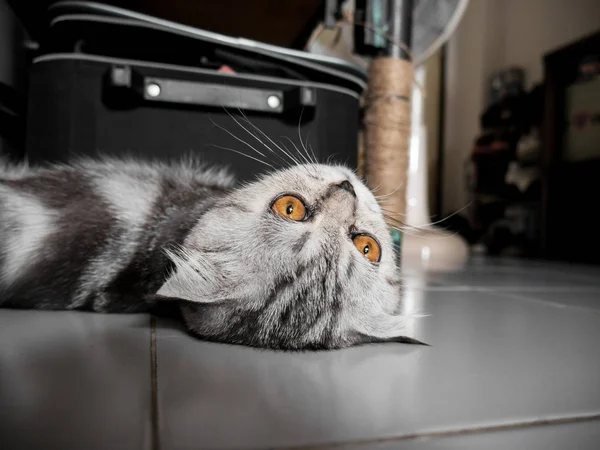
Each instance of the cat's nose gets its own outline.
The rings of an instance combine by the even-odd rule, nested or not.
[[[344,180],[339,184],[337,186],[342,189],[348,192],[354,196],[355,198],[356,196],[356,194],[354,190],[353,186],[348,180]]]

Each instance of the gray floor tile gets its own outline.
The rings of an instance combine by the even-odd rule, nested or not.
[[[544,290],[558,288],[596,289],[600,292],[600,277],[566,270],[565,271],[536,268],[517,270],[513,268],[494,270],[471,270],[449,273],[429,274],[427,279],[430,284],[436,284],[443,286],[481,287],[489,289],[513,291],[523,288],[530,290]]]
[[[515,293],[505,292],[501,294],[517,299],[540,302],[556,308],[574,308],[600,314],[600,290],[560,290],[528,291],[523,289]]]
[[[569,308],[561,309],[486,292],[408,289],[406,312],[430,315],[412,322],[407,331],[433,346],[424,348],[397,344],[374,345],[332,352],[289,354],[200,342],[188,336],[172,322],[161,322],[158,332],[158,375],[160,430],[163,449],[236,448],[258,448],[344,442],[426,432],[503,424],[537,419],[600,413],[600,360],[597,356],[597,343],[600,339],[600,315]]]
[[[451,288],[457,290],[481,289],[514,292],[524,289],[528,291],[536,291],[552,289],[560,289],[595,290],[600,292],[600,267],[574,264],[505,258],[488,258],[472,257],[463,269],[457,271],[442,273],[424,272],[418,268],[410,267],[403,267],[403,274],[408,284],[416,282],[425,284],[424,288]]]
[[[150,341],[148,316],[106,315],[66,312],[17,311],[0,309],[0,448],[4,450],[55,449],[66,450],[149,449],[151,392],[150,381]]]
[[[563,450],[567,449],[588,450],[597,450],[600,446],[600,420],[554,425],[537,426],[503,431],[456,435],[457,436],[423,438],[406,440],[395,440],[379,443],[370,442],[360,445],[353,445],[346,448],[354,450],[430,450],[442,449],[449,450],[505,450],[509,449],[540,450]]]
[[[471,255],[468,260],[465,269],[467,271],[521,270],[537,270],[557,272],[562,272],[566,271],[588,276],[600,277],[600,266],[596,265],[582,264],[548,260],[506,257],[494,257],[475,255]]]

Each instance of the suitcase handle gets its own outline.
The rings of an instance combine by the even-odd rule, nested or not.
[[[108,80],[109,88],[130,91],[139,99],[150,102],[156,102],[183,105],[194,105],[214,107],[237,108],[245,110],[275,113],[284,113],[301,108],[314,108],[316,104],[316,89],[312,87],[300,86],[287,90],[248,88],[214,83],[205,83],[156,77],[145,77],[136,72],[129,66],[113,65],[110,70]]]

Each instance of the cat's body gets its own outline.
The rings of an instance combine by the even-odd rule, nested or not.
[[[201,215],[230,189],[234,179],[223,171],[208,170],[191,162],[184,164],[146,164],[133,161],[107,160],[103,162],[85,161],[73,166],[64,165],[37,169],[5,167],[0,178],[0,305],[46,309],[70,309],[103,312],[135,312],[147,309],[146,295],[155,293],[161,287],[172,264],[163,250],[181,244]]]
[[[369,190],[346,168],[318,165],[300,165],[274,173],[244,186],[234,186],[234,179],[224,171],[199,167],[192,163],[166,164],[105,160],[35,169],[8,167],[0,169],[0,307],[79,310],[102,312],[138,312],[147,310],[150,299],[178,302],[189,330],[206,339],[264,347],[291,349],[314,348],[337,348],[371,341],[411,341],[400,336],[403,320],[397,313],[400,296],[400,281],[382,213]]]

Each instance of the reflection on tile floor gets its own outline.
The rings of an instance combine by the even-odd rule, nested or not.
[[[149,316],[107,315],[70,312],[0,310],[0,449],[7,450],[52,449],[69,450],[136,449],[149,448],[150,434],[150,379]]]
[[[600,316],[573,309],[562,310],[493,293],[428,291],[407,291],[408,311],[429,315],[412,324],[410,333],[433,346],[426,348],[395,344],[378,345],[324,353],[295,355],[193,342],[182,332],[178,337],[170,328],[168,337],[162,338],[158,330],[159,382],[162,434],[167,448],[194,448],[197,442],[210,442],[210,448],[265,448],[345,442],[532,420],[538,418],[589,415],[600,411],[600,358],[595,357],[600,339]]]
[[[300,447],[325,448],[337,443],[340,448],[468,448],[571,448],[600,448],[600,359],[597,355],[600,338],[600,268],[504,260],[475,260],[459,273],[426,275],[406,271],[405,313],[426,315],[408,322],[406,333],[431,344],[430,348],[396,344],[374,345],[331,352],[284,353],[202,342],[187,335],[178,323],[159,318],[156,325],[157,443],[161,449],[288,448]],[[0,449],[39,448],[39,442],[52,443],[61,448],[151,448],[150,333],[147,316],[111,316],[0,310]],[[491,432],[450,436],[454,431],[479,429],[491,426]],[[550,420],[553,425],[519,426]],[[582,422],[558,424],[566,419]],[[510,425],[500,432],[495,428]]]
[[[354,450],[395,450],[400,448],[404,450],[482,450],[533,449],[554,450],[577,449],[597,449],[600,442],[600,419],[574,423],[526,427],[500,431],[477,433],[468,433],[452,436],[423,438],[400,441],[394,440],[377,443],[372,442],[359,445],[353,445],[347,448]]]

